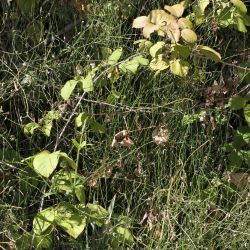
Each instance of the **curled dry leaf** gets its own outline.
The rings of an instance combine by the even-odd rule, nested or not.
[[[160,125],[154,129],[152,133],[152,136],[153,140],[157,145],[164,146],[168,143],[169,135],[168,131],[164,126]]]
[[[115,135],[112,142],[111,147],[117,147],[121,146],[128,147],[134,144],[130,137],[129,138],[129,134],[127,130],[123,130],[121,131],[116,134]]]

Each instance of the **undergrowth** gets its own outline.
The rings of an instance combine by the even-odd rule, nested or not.
[[[86,202],[97,203],[107,209],[115,195],[114,213],[126,216],[132,220],[130,229],[135,240],[131,246],[123,244],[120,249],[249,249],[250,245],[249,221],[250,217],[249,198],[245,192],[229,183],[224,175],[229,167],[227,156],[223,149],[224,144],[232,139],[233,132],[244,120],[241,111],[233,112],[225,107],[231,95],[245,95],[249,93],[249,83],[240,83],[237,64],[249,60],[248,34],[230,30],[230,36],[223,28],[215,32],[208,21],[197,28],[205,43],[219,51],[224,61],[217,64],[205,61],[199,66],[199,72],[192,71],[186,78],[180,78],[169,73],[162,73],[156,76],[147,68],[142,68],[136,75],[122,76],[114,85],[107,81],[99,82],[95,90],[84,97],[77,112],[87,112],[106,127],[105,133],[99,134],[89,129],[83,133],[88,145],[80,154],[78,171],[85,179]],[[1,53],[0,112],[0,249],[22,249],[23,234],[32,230],[32,221],[39,210],[57,204],[63,200],[63,196],[50,194],[49,180],[40,177],[30,168],[25,165],[21,160],[44,150],[52,151],[59,134],[81,95],[80,91],[76,90],[69,100],[64,102],[59,94],[63,85],[77,74],[77,67],[82,67],[84,72],[88,70],[86,65],[97,64],[102,60],[101,48],[124,48],[126,58],[136,53],[137,46],[133,42],[141,38],[139,32],[131,28],[133,19],[141,15],[147,15],[151,9],[162,8],[167,1],[141,1],[129,0],[95,1],[88,1],[83,13],[63,1],[44,1],[39,12],[27,18],[17,7],[14,0],[9,7],[6,1],[1,1],[1,14],[0,49]],[[113,249],[108,241],[90,225],[76,240],[72,238],[59,228],[54,231],[52,249]],[[60,110],[63,118],[54,122],[50,137],[46,137],[40,130],[31,137],[24,133],[24,126],[31,121],[39,123],[49,110]],[[72,120],[66,129],[59,146],[60,150],[67,153],[72,159],[76,159],[77,151],[72,142],[73,138],[80,139],[81,133]],[[111,147],[114,134],[126,129],[134,143],[129,147]],[[152,130],[161,125],[167,128],[169,138],[166,146],[157,145],[152,137]],[[206,112],[206,118],[185,124],[182,117],[195,114],[202,110]],[[43,22],[44,27],[40,35],[27,31],[27,26],[39,20]],[[227,90],[225,95],[209,90],[215,83],[219,86],[226,85]],[[119,97],[111,102],[107,101],[108,96],[115,91],[119,92]],[[220,123],[216,116],[216,107],[225,119]],[[64,27],[70,23],[74,24],[69,31],[65,31]],[[244,166],[241,172],[249,173],[249,166]],[[174,4],[175,0],[167,3]]]

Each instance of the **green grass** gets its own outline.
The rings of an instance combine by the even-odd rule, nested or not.
[[[250,211],[247,201],[240,191],[229,186],[223,177],[223,171],[227,169],[227,159],[222,147],[233,131],[228,117],[228,124],[218,125],[216,131],[212,131],[210,122],[204,125],[199,122],[186,126],[181,123],[184,114],[192,114],[205,106],[204,99],[206,88],[212,85],[214,80],[220,81],[221,66],[204,64],[200,69],[204,71],[204,76],[192,74],[184,80],[167,73],[162,74],[155,78],[148,69],[143,69],[135,76],[123,77],[113,86],[108,82],[104,82],[84,99],[78,111],[90,112],[100,123],[107,125],[105,134],[97,134],[88,129],[85,136],[90,145],[80,155],[79,172],[86,177],[86,199],[90,202],[97,202],[107,209],[111,200],[116,193],[114,212],[129,216],[133,221],[132,226],[135,242],[129,249],[248,249],[250,245],[249,229]],[[148,10],[163,6],[163,1],[135,1],[129,0],[93,1],[89,9],[86,21],[64,36],[55,36],[69,20],[77,19],[76,13],[61,6],[62,13],[66,13],[67,17],[63,18],[55,8],[45,19],[47,30],[38,44],[33,44],[31,36],[20,30],[27,25],[27,20],[23,15],[19,21],[13,17],[15,6],[11,8],[2,7],[7,13],[7,18],[1,17],[4,28],[1,32],[1,57],[0,106],[4,110],[0,115],[0,243],[1,249],[7,249],[18,241],[23,233],[31,231],[33,219],[40,207],[44,188],[47,184],[19,160],[45,149],[52,151],[58,134],[65,123],[81,93],[76,92],[66,109],[63,119],[54,124],[51,137],[47,138],[38,132],[32,137],[25,136],[22,127],[33,119],[38,122],[46,112],[63,103],[59,93],[66,80],[74,78],[76,64],[84,66],[101,60],[100,47],[109,47],[113,49],[123,46],[126,52],[125,58],[136,53],[136,48],[132,41],[140,38],[140,34],[131,28],[132,21],[136,16],[146,14]],[[89,226],[78,239],[74,240],[61,230],[56,230],[53,236],[54,249],[112,249],[105,244],[105,240]],[[71,138],[79,138],[81,131],[76,129],[73,120],[68,127],[58,149],[68,153],[72,158],[76,159],[76,152],[71,142]],[[111,148],[113,136],[122,129],[128,129],[135,144],[128,148]],[[165,147],[157,146],[152,139],[152,130],[160,124],[164,124],[169,132],[169,144]],[[210,26],[206,24],[199,29],[207,44],[218,46],[218,41],[213,34]],[[112,166],[112,174],[109,178],[98,175],[96,187],[87,186],[88,181],[96,177],[96,173],[102,173]],[[44,198],[43,208],[58,203],[63,197],[52,195]],[[107,103],[107,98],[112,88],[120,92],[121,98],[111,105]],[[215,204],[224,215],[220,218],[210,215],[208,205]],[[237,41],[248,39],[235,32],[231,32]],[[136,176],[135,170],[140,166],[142,173]],[[230,90],[234,93],[240,92],[240,87]],[[225,37],[223,44],[231,43]],[[120,12],[124,13],[124,17],[120,17]],[[52,7],[47,3],[46,9]],[[226,53],[223,46],[221,52]],[[47,185],[46,192],[50,192]]]

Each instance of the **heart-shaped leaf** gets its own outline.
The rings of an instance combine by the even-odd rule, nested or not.
[[[164,70],[168,68],[169,66],[169,61],[165,59],[163,61],[163,55],[161,54],[162,55],[158,55],[158,57],[153,59],[150,63],[149,66],[153,71],[159,71],[159,72]]]
[[[165,44],[166,43],[161,41],[159,42],[158,42],[152,46],[149,50],[149,52],[152,57],[156,57],[157,54],[162,48]]]
[[[109,65],[113,65],[117,63],[122,55],[123,51],[123,49],[121,48],[116,49],[111,55],[110,55],[108,59],[108,63]]]
[[[90,92],[94,90],[93,79],[92,80],[93,76],[93,73],[90,72],[90,74],[89,72],[85,78],[84,77],[80,77],[78,82],[82,90],[86,92]]]
[[[55,221],[58,226],[59,226],[71,236],[76,239],[83,231],[85,229],[86,225],[86,216],[76,209],[72,206],[66,203],[61,203],[56,209],[56,214]]]
[[[34,157],[33,164],[34,170],[41,175],[48,178],[56,168],[57,165],[59,160],[59,154],[58,156],[57,152],[51,153],[48,151],[46,150],[41,152]]]
[[[65,100],[68,100],[74,89],[77,84],[77,81],[75,80],[70,80],[66,82],[66,83],[61,90],[60,95],[61,93],[61,97]]]
[[[222,61],[221,60],[221,56],[218,52],[211,48],[207,46],[199,45],[197,46],[197,50],[198,50],[200,54],[204,55],[207,59],[210,59],[216,62]]]
[[[170,70],[172,73],[181,77],[183,77],[187,76],[189,69],[189,63],[180,59],[176,59],[178,60],[171,60],[170,63]]]
[[[33,221],[33,229],[35,233],[35,234],[39,235],[46,231],[54,222],[56,214],[55,208],[54,207],[50,207],[43,210],[36,215]]]

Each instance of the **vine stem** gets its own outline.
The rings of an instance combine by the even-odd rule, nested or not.
[[[80,97],[76,105],[70,115],[68,119],[57,138],[55,146],[53,152],[54,152],[57,150],[60,143],[62,139],[64,133],[66,129],[71,121],[82,101],[87,93],[88,92],[83,92],[83,93]],[[110,66],[104,70],[97,76],[93,80],[93,84],[102,76],[110,70],[111,68],[116,66],[120,64],[129,59],[139,55],[141,55],[144,53],[137,53],[137,54],[130,56],[124,60],[116,63],[116,64]],[[43,209],[44,201],[44,195],[43,196],[41,199],[39,207],[39,211],[40,213]],[[33,232],[32,237],[30,249],[31,250],[33,249],[33,247],[35,236],[35,232]],[[46,185],[45,185],[42,190],[43,195],[45,192],[46,190]]]

